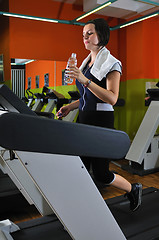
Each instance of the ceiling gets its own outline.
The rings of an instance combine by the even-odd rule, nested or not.
[[[98,14],[110,17],[114,17],[124,19],[128,19],[137,15],[144,15],[149,14],[158,10],[159,10],[159,4],[159,0],[151,0],[153,1],[147,0],[117,0],[117,1],[113,3],[109,6],[99,11],[98,10]],[[51,0],[61,2],[61,7],[63,3],[68,3],[73,4],[73,7],[80,8],[78,9],[85,11],[83,12],[87,12],[91,10],[108,1],[109,0]],[[155,5],[157,5],[158,3],[158,6]]]

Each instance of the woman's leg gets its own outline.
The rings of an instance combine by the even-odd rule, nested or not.
[[[115,174],[111,171],[109,169],[109,159],[108,159],[92,158],[92,166],[93,174],[95,178],[96,179],[101,182],[106,184],[111,185],[124,191],[129,193],[130,192],[132,187],[130,183],[124,178],[121,176],[117,174]]]
[[[133,211],[137,210],[141,204],[142,190],[142,184],[138,183],[130,184],[126,179],[119,175],[115,174],[114,181],[111,183],[109,184],[111,185],[127,192],[125,195],[128,199],[130,202],[130,209]]]
[[[125,191],[126,195],[130,202],[130,209],[133,211],[137,210],[141,203],[142,189],[142,185],[139,183],[130,184],[126,179],[116,174],[116,175],[110,171],[109,170],[109,160],[104,159],[90,158],[88,162],[88,159],[82,159],[88,171],[90,170],[90,163],[92,163],[92,168],[95,179],[103,183],[112,185],[113,186]],[[87,113],[80,111],[79,122],[91,125],[99,126],[101,127],[114,128],[114,113],[112,112],[93,112]]]
[[[121,176],[117,174],[114,175],[114,181],[110,184],[113,186],[125,191],[129,193],[130,191],[131,193],[132,186],[126,179]]]
[[[117,174],[112,173],[109,169],[109,160],[92,158],[92,168],[95,179],[108,185],[111,185],[122,190],[126,192],[125,196],[127,197],[130,202],[130,209],[133,211],[137,210],[141,204],[142,189],[142,185],[140,183],[136,183],[132,184],[123,177]]]
[[[114,173],[110,171],[109,170],[109,161],[108,159],[98,158],[91,158],[92,168],[93,174],[95,179],[102,183],[107,184],[109,184],[114,181]]]

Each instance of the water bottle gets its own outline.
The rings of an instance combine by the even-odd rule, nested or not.
[[[70,79],[67,73],[67,69],[71,66],[76,66],[77,64],[76,53],[72,53],[70,58],[68,60],[65,72],[64,77],[64,79],[65,83],[70,84],[74,81],[73,80],[71,77]]]

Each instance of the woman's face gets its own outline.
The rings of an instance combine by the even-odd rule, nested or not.
[[[95,30],[95,25],[93,24],[88,24],[84,26],[83,31],[83,41],[86,49],[91,51],[92,50],[96,50],[100,47],[98,47],[98,42],[99,42],[97,34]]]

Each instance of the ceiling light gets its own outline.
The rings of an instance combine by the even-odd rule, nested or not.
[[[83,26],[84,24],[85,23],[80,23],[73,21],[66,20],[54,19],[40,17],[25,15],[14,13],[4,12],[0,11],[0,15],[11,17],[15,17],[24,19],[33,20],[43,21],[48,22],[55,23],[70,24]]]
[[[33,20],[37,20],[49,22],[58,23],[59,21],[55,19],[44,18],[40,17],[31,16],[19,14],[10,13],[4,12],[0,12],[0,15],[9,16],[10,17],[14,17],[26,19]]]
[[[112,0],[110,1],[105,2],[107,3],[102,4],[99,6],[91,10],[86,13],[75,19],[74,20],[74,21],[78,21],[96,12],[108,6],[114,2],[118,0]]]
[[[120,28],[126,27],[131,25],[142,21],[156,16],[159,15],[159,11],[155,11],[157,12],[154,12],[150,14],[143,16],[133,20],[125,22],[125,23],[117,25],[118,26],[110,27],[110,30],[116,30]]]
[[[32,62],[36,60],[29,60],[27,61],[23,64],[27,64]]]
[[[121,28],[134,24],[139,22],[150,18],[153,17],[157,16],[159,13],[156,13],[145,17],[143,17],[139,19],[134,20],[130,22],[128,22],[120,26],[120,28]]]
[[[11,62],[11,65],[24,65],[32,62],[36,60],[32,59],[31,60],[21,61],[16,62],[16,59],[15,62]]]

